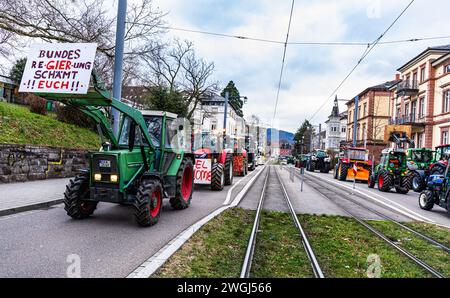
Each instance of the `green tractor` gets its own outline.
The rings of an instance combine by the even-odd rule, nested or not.
[[[175,121],[178,116],[164,112],[140,112],[113,98],[94,72],[88,93],[84,95],[50,94],[38,94],[43,98],[55,100],[82,112],[89,116],[96,124],[102,140],[102,148],[97,152],[89,152],[89,168],[77,175],[67,186],[64,195],[64,203],[67,214],[74,219],[85,219],[93,214],[99,202],[105,202],[134,206],[134,215],[138,224],[146,227],[154,225],[159,221],[164,199],[169,199],[171,207],[177,210],[187,209],[190,205],[193,193],[194,171],[194,158],[192,154],[186,152],[176,144],[181,139],[184,132],[183,125],[177,125]],[[111,107],[120,112],[120,127],[118,136],[114,135],[107,117]]]
[[[427,180],[431,173],[430,168],[434,161],[435,152],[430,149],[423,148],[419,149],[407,149],[407,166],[411,173],[412,177],[412,189],[416,192],[420,192],[426,188]]]
[[[411,181],[412,177],[407,167],[407,160],[406,151],[402,149],[384,149],[382,153],[380,164],[376,166],[374,171],[368,181],[369,188],[374,188],[376,183],[378,185],[378,189],[383,192],[389,192],[394,187],[397,192],[401,194],[407,194],[411,187]]]
[[[319,171],[322,173],[329,173],[331,169],[331,158],[327,153],[326,151],[322,150],[314,150],[311,154],[309,159],[308,159],[306,167],[307,171],[312,172]]]

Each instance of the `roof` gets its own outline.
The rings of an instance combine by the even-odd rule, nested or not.
[[[146,110],[141,111],[141,112],[143,116],[158,116],[160,117],[167,116],[167,117],[176,119],[178,116],[176,114],[168,112],[160,111]]]
[[[432,63],[432,66],[437,66],[443,63],[449,59],[450,59],[450,53],[449,53],[445,55],[444,55],[440,58],[436,60]]]
[[[383,83],[370,87],[369,87],[362,92],[357,95],[360,97],[364,94],[371,91],[388,91],[394,86],[398,84],[402,80],[392,80],[394,81],[390,81]],[[350,104],[354,103],[356,97],[346,103],[347,106],[352,105]]]
[[[404,70],[409,66],[418,60],[420,60],[424,57],[430,52],[440,52],[444,54],[450,52],[450,45],[445,45],[441,46],[429,47],[428,48],[402,66],[398,69],[396,70],[401,72]]]

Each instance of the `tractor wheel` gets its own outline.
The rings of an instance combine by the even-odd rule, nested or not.
[[[134,205],[135,211],[135,218],[138,224],[144,227],[154,226],[158,221],[161,213],[162,206],[163,192],[162,187],[160,182],[156,180],[144,180],[141,184],[137,191],[136,198]]]
[[[84,219],[92,215],[95,210],[97,206],[98,202],[88,201],[82,200],[89,198],[89,175],[77,175],[74,180],[70,180],[69,184],[66,186],[66,190],[64,194],[64,202],[65,208],[64,208],[69,216],[75,219]]]
[[[341,164],[338,170],[338,177],[340,181],[345,181],[347,180],[348,170],[348,166],[344,164]]]
[[[419,197],[419,204],[420,208],[427,211],[431,211],[433,208],[435,203],[434,202],[434,195],[432,191],[426,190],[422,192],[421,193]]]
[[[334,179],[338,180],[336,179],[338,179],[338,174],[339,164],[335,166],[334,171]]]
[[[431,175],[444,175],[445,173],[445,167],[439,164],[438,164],[434,166],[431,172]]]
[[[401,178],[401,185],[395,187],[397,193],[402,194],[407,194],[411,188],[411,182],[412,178],[411,174],[408,173],[407,175]]]
[[[253,159],[253,160],[249,169],[249,171],[254,171],[256,167],[256,162],[254,158]]]
[[[194,167],[192,159],[186,157],[182,162],[178,171],[176,178],[176,193],[175,197],[170,199],[170,203],[173,209],[178,210],[183,210],[189,207],[192,198],[194,179]]]
[[[233,179],[234,175],[233,170],[234,172],[233,163],[233,159],[231,155],[227,154],[224,167],[225,177],[225,184],[226,186],[234,184],[233,183]]]
[[[391,175],[386,171],[382,171],[378,176],[378,189],[383,192],[389,192],[391,189],[393,180]]]
[[[211,189],[214,191],[219,191],[223,190],[225,184],[224,169],[223,165],[219,163],[215,163],[212,167],[211,172]]]
[[[310,162],[308,165],[309,169],[307,170],[310,172],[315,172],[316,168],[316,164],[314,162]]]
[[[448,216],[450,217],[450,194],[448,194],[446,200],[446,207]]]
[[[421,192],[425,189],[425,182],[421,175],[417,172],[413,172],[412,182],[411,183],[412,189],[416,192],[420,193]]]
[[[376,177],[375,177],[370,174],[368,178],[368,187],[372,189],[375,187],[376,181]]]

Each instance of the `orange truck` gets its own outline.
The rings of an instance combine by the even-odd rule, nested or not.
[[[371,174],[372,170],[372,161],[368,159],[368,151],[364,148],[343,147],[341,150],[338,162],[335,168],[334,174],[334,178],[341,181],[353,180],[367,182]],[[356,178],[355,175],[355,169],[356,171]]]

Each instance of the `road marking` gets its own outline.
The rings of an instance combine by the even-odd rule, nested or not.
[[[432,224],[436,224],[436,222],[413,211],[387,198],[377,194],[373,194],[376,195],[391,203],[400,207],[401,209],[397,208],[388,204],[387,203],[372,196],[362,191],[357,189],[353,190],[353,188],[349,186],[342,184],[332,180],[325,179],[317,175],[311,174],[307,174],[324,181],[333,183],[333,184],[341,186],[353,191],[355,191],[364,196],[365,196],[370,199],[390,208],[396,211],[413,219],[420,221],[424,221]]]
[[[228,190],[226,198],[223,204],[224,205],[228,205],[230,203],[232,192],[245,178],[244,176],[243,178],[238,181],[237,183],[233,184],[233,186]],[[258,168],[250,175],[252,175],[260,169]]]
[[[126,277],[128,278],[148,278],[153,274],[176,252],[180,249],[182,245],[188,241],[193,235],[196,232],[203,226],[226,210],[235,207],[239,203],[262,172],[265,167],[264,165],[259,172],[250,180],[233,201],[233,203],[229,205],[220,207],[211,213],[183,231],[179,234],[161,249],[142,264],[135,270]]]

